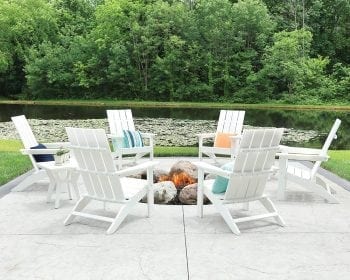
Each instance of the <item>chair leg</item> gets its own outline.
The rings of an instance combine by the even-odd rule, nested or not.
[[[285,223],[282,217],[278,214],[277,210],[274,205],[272,201],[269,198],[265,197],[259,200],[269,213],[276,213],[276,216],[274,218],[277,223],[281,226],[285,226]]]
[[[68,194],[69,199],[72,200],[72,196],[71,187],[69,182],[67,182],[67,186]]]
[[[107,231],[107,234],[111,234],[115,232],[124,220],[131,210],[145,194],[145,192],[140,192],[134,196],[124,204],[118,212],[118,213],[115,219],[110,226]]]
[[[65,220],[64,223],[64,225],[67,225],[71,224],[74,219],[75,215],[72,213],[77,212],[81,212],[82,208],[83,210],[91,200],[89,197],[83,196],[85,197],[80,198],[80,199],[76,204],[72,211]]]
[[[107,232],[107,234],[111,234],[115,232],[118,228],[120,225],[124,220],[128,214],[131,208],[131,203],[129,203],[127,204],[122,206],[120,210],[119,210],[117,215],[114,221],[108,229]]]
[[[117,159],[118,158],[117,160],[118,162],[118,170],[121,170],[122,168],[122,155],[118,155]]]
[[[231,215],[228,208],[223,205],[223,204],[216,202],[214,202],[212,201],[214,205],[225,221],[226,223],[234,234],[239,235],[240,235],[240,231],[234,220]]]
[[[153,182],[153,168],[148,168],[147,171],[147,185],[148,183],[147,190],[147,200],[148,216],[149,218],[152,214],[152,213],[154,205],[154,199]]]
[[[338,204],[339,202],[336,198],[321,185],[318,184],[310,180],[306,186],[306,189],[308,189],[317,194],[325,199],[330,203],[333,203]]]
[[[198,170],[198,176],[197,193],[197,213],[200,218],[204,217],[203,216],[203,187],[204,173],[202,169],[200,167]]]
[[[47,203],[50,203],[51,201],[52,195],[55,187],[55,183],[51,181],[50,182],[48,189],[47,198]]]
[[[81,199],[80,198],[80,194],[79,189],[77,182],[79,177],[79,173],[77,172],[73,172],[71,175],[71,186],[72,186],[77,200]]]
[[[199,148],[199,161],[202,161],[203,159],[203,154],[200,147]]]

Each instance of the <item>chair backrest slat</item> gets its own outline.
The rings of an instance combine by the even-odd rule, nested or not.
[[[132,113],[130,109],[125,109],[127,110],[107,110],[107,116],[109,124],[110,129],[110,133],[119,136],[123,136],[123,130],[129,130],[134,131],[135,129]]]
[[[19,116],[16,116],[11,118],[16,128],[19,135],[24,146],[24,148],[28,149],[30,148],[38,145],[38,143],[24,114]]]
[[[116,174],[116,170],[110,150],[108,141],[104,129],[98,129],[66,128],[69,140],[71,144],[71,148],[78,164],[78,169],[82,175],[83,180],[89,195],[99,199],[116,200],[123,200],[124,196],[119,177]]]
[[[237,111],[225,110],[221,110],[220,112],[218,124],[217,128],[217,132],[232,133],[240,134],[242,132],[245,113],[245,111]]]
[[[322,156],[326,156],[328,152],[328,150],[334,138],[335,140],[336,138],[336,134],[338,129],[339,129],[341,122],[341,120],[340,119],[336,119],[330,131],[324,144],[322,148],[321,153]],[[316,161],[311,171],[311,178],[313,179],[317,172],[322,162],[323,161]]]
[[[225,200],[242,200],[260,196],[263,194],[267,179],[275,160],[275,154],[279,149],[279,145],[283,132],[283,128],[278,129],[256,129],[244,130],[240,147],[234,163],[233,170],[229,180],[228,187],[225,194]]]

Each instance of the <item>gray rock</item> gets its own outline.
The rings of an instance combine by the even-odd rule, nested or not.
[[[171,168],[169,174],[169,180],[173,181],[175,184],[176,188],[180,189],[190,184],[197,182],[198,175],[197,168],[195,165],[188,161],[177,161]]]
[[[177,194],[177,190],[173,182],[169,181],[165,181],[154,184],[154,203],[159,204],[166,204],[175,199],[175,198]],[[147,202],[147,196],[146,196],[140,201],[144,202]]]
[[[184,187],[180,192],[179,195],[179,201],[184,204],[191,205],[193,205],[197,203],[197,188],[198,184],[196,183]],[[208,199],[205,195],[203,198],[203,204],[208,203]]]
[[[168,172],[164,170],[159,169],[155,169],[153,172],[153,182],[156,183],[162,181],[166,181],[162,178],[168,178]],[[147,179],[147,173],[146,171],[141,174],[141,179]]]

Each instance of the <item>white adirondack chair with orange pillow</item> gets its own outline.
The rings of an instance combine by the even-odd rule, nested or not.
[[[216,161],[216,155],[220,155],[229,156],[233,159],[237,153],[237,151],[242,132],[244,119],[245,115],[245,111],[241,111],[221,110],[220,113],[216,133],[206,133],[198,134],[199,144],[199,160],[202,160],[204,155],[205,155]],[[204,141],[210,139],[214,139],[214,145],[210,146],[204,145]]]

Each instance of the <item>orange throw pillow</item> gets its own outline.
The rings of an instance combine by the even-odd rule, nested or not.
[[[235,136],[236,134],[229,133],[217,132],[215,138],[214,143],[214,147],[223,148],[231,148],[231,141],[230,136]]]

